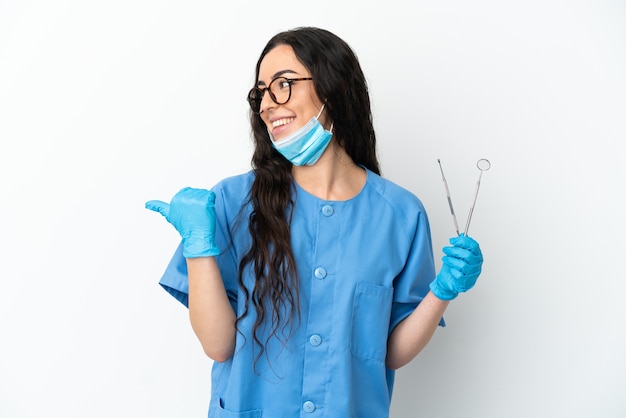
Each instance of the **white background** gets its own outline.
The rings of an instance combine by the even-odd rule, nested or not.
[[[211,362],[203,354],[189,326],[186,309],[158,287],[158,281],[179,239],[175,230],[159,215],[144,209],[145,200],[168,200],[181,186],[209,187],[222,177],[248,170],[251,148],[245,96],[253,83],[254,65],[265,42],[277,31],[303,25],[323,26],[345,39],[358,54],[370,85],[384,175],[419,195],[429,212],[437,260],[454,231],[437,162],[442,160],[460,224],[464,225],[478,175],[476,160],[488,157],[493,167],[484,175],[470,232],[480,243],[485,256],[484,271],[475,289],[453,301],[446,314],[448,326],[439,330],[424,352],[397,375],[391,416],[429,418],[626,417],[626,274],[625,194],[626,86],[626,5],[621,1],[401,1],[231,2],[144,0],[78,1],[0,1],[0,417],[205,417],[209,399]]]

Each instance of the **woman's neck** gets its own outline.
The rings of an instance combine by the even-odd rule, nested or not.
[[[328,148],[317,162],[317,163],[311,166],[295,166],[291,169],[296,182],[300,187],[309,193],[321,199],[326,200],[344,201],[350,199],[359,194],[365,184],[367,176],[365,169],[356,165],[343,148],[336,147],[333,140]]]

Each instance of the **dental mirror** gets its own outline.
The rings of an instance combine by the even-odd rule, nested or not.
[[[486,159],[480,159],[477,163],[477,167],[480,171],[480,172],[476,186],[473,202],[471,207],[469,213],[464,233],[465,236],[467,236],[468,231],[473,212],[476,202],[480,185],[482,175],[485,171],[489,170],[491,166],[490,162]]]

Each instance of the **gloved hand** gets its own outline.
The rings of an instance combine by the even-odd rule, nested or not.
[[[468,291],[474,286],[477,279],[481,272],[483,260],[482,253],[477,242],[471,238],[461,234],[461,235],[450,239],[451,247],[444,247],[443,251],[445,255],[442,259],[443,265],[439,273],[430,285],[431,290],[440,300],[451,300],[457,297],[458,293]]]
[[[157,200],[148,201],[145,205],[147,209],[161,213],[176,229],[182,237],[183,249],[183,257],[188,258],[193,258],[219,255],[220,251],[215,244],[215,237],[216,219],[214,206],[215,194],[211,191],[187,187],[180,190],[172,199],[170,204]]]

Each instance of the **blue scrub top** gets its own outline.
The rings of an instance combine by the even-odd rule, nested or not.
[[[413,311],[427,293],[435,272],[429,223],[423,205],[415,195],[368,170],[366,184],[358,195],[348,201],[328,201],[317,198],[295,185],[295,205],[291,228],[293,249],[300,279],[300,320],[287,341],[272,338],[255,367],[254,362],[259,349],[252,343],[251,330],[255,315],[253,307],[241,322],[234,355],[224,363],[213,363],[209,418],[222,418],[383,418],[388,417],[395,373],[385,366],[387,338],[395,326]],[[247,224],[251,206],[245,205],[254,176],[253,171],[222,180],[214,187],[217,222],[216,241],[223,254],[216,257],[233,310],[241,315],[245,299],[236,279],[239,261],[251,243]],[[160,281],[161,286],[187,307],[188,284],[186,264],[180,245]],[[247,270],[244,280],[251,289],[254,278]]]

